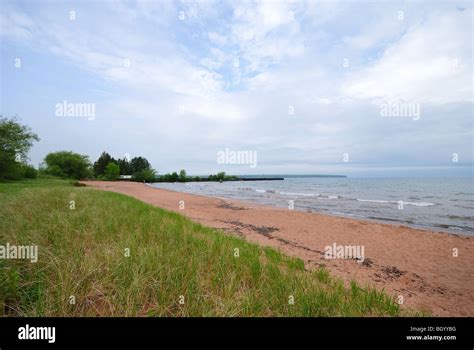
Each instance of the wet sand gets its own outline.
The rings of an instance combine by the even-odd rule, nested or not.
[[[425,311],[434,316],[474,316],[474,238],[465,236],[417,229],[396,225],[378,223],[284,209],[239,201],[195,195],[154,188],[141,183],[125,182],[84,181],[87,186],[128,195],[153,205],[180,213],[193,220],[209,226],[221,229],[230,234],[238,235],[248,240],[262,245],[276,247],[286,254],[304,259],[307,269],[324,266],[330,270],[332,274],[341,278],[347,283],[353,278],[362,285],[370,285],[385,291],[396,298],[403,296],[403,307]],[[355,245],[364,247],[365,260],[361,263],[353,259],[325,259],[325,246],[338,245]],[[453,251],[456,247],[459,256],[453,256]],[[180,209],[180,201],[184,201],[184,209]]]

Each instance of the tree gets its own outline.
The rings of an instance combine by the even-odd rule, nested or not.
[[[152,167],[151,166],[147,159],[143,157],[134,157],[131,161],[130,163],[132,168],[133,173],[137,173],[147,169],[149,169]]]
[[[218,175],[213,175],[211,174],[208,178],[209,181],[217,181],[221,182],[226,180],[235,179],[237,178],[234,176],[226,176],[226,173],[224,172],[220,172],[216,174]]]
[[[171,175],[171,179],[173,182],[177,182],[178,181],[179,175],[178,176],[177,172],[173,172]]]
[[[131,164],[126,157],[122,159],[118,159],[117,162],[117,164],[120,168],[120,175],[132,175],[134,172]]]
[[[183,169],[181,170],[180,171],[178,181],[181,182],[185,182],[187,179],[187,175],[185,170]]]
[[[26,163],[28,151],[32,146],[34,141],[39,141],[39,137],[27,126],[19,124],[15,118],[9,119],[0,117],[0,179],[5,179],[22,177],[22,171],[21,166]]]
[[[154,169],[149,168],[144,170],[143,170],[134,174],[132,178],[132,180],[140,182],[155,182],[156,180],[156,173]]]
[[[44,161],[46,165],[46,173],[56,176],[67,178],[81,179],[89,177],[91,174],[90,163],[88,156],[75,153],[68,151],[61,151],[59,152],[50,153],[45,157]]]
[[[105,171],[104,176],[107,180],[112,181],[113,181],[117,180],[120,176],[120,167],[116,164],[114,162],[110,162],[107,166]]]
[[[117,161],[104,151],[95,163],[94,163],[93,167],[95,176],[99,176],[104,175],[107,165],[112,162],[117,164]]]

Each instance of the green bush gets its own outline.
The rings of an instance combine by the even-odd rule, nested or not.
[[[24,178],[30,179],[34,179],[37,178],[38,172],[33,166],[26,164],[22,164],[22,169]]]
[[[133,181],[142,182],[155,182],[156,180],[156,174],[155,170],[151,169],[147,169],[143,170],[134,174],[133,173],[132,179]]]
[[[117,180],[120,176],[120,168],[116,163],[110,162],[106,167],[104,175],[104,177],[106,180],[113,181]]]
[[[9,168],[8,172],[4,174],[3,179],[8,180],[21,180],[26,178],[27,179],[34,179],[37,177],[38,173],[36,169],[32,166],[27,164],[17,162],[12,164]]]
[[[89,161],[88,156],[75,153],[68,151],[62,151],[58,152],[50,153],[45,157],[46,169],[46,174],[57,176],[64,178],[82,179],[91,177],[91,165]]]
[[[24,178],[24,172],[21,163],[12,163],[8,165],[8,169],[5,169],[7,170],[3,172],[1,179],[4,180],[20,180]]]
[[[212,175],[212,173],[209,177],[209,181],[219,181],[221,182],[226,180],[230,177],[226,176],[226,173],[224,172],[220,172],[216,175]]]
[[[179,174],[179,176],[178,181],[181,182],[186,182],[188,180],[186,172],[184,169],[182,169]]]

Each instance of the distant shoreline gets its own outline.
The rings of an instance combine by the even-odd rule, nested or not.
[[[328,174],[330,175],[320,174],[315,174],[301,175],[295,174],[297,175],[287,174],[263,174],[257,175],[245,174],[242,174],[238,175],[232,175],[240,179],[255,178],[345,178],[349,177],[346,175],[342,175],[334,174],[336,175]],[[208,176],[204,175],[191,175],[194,176],[200,177],[204,178]]]
[[[347,175],[231,175],[227,178],[220,181],[222,182],[233,181],[233,182],[238,181],[282,181],[286,178],[347,178]],[[208,175],[190,175],[184,180],[177,180],[179,181],[171,180],[163,180],[159,177],[156,178],[154,182],[159,183],[191,182],[214,182],[219,181]],[[120,175],[120,178],[117,180],[126,181],[132,180],[132,175]]]

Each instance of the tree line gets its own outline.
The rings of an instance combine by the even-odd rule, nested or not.
[[[36,178],[38,174],[74,179],[92,179],[117,180],[121,174],[132,175],[133,180],[142,181],[154,181],[156,174],[148,160],[143,157],[135,157],[130,160],[126,159],[114,159],[104,151],[95,163],[91,163],[88,156],[68,151],[53,152],[46,155],[42,164],[36,169],[28,163],[28,153],[34,142],[38,142],[40,140],[37,134],[32,131],[30,127],[20,124],[16,118],[5,118],[0,115],[0,180],[18,180],[28,178]]]
[[[36,178],[38,174],[79,180],[84,179],[93,179],[113,181],[119,179],[121,175],[131,175],[131,180],[143,182],[177,182],[200,181],[215,181],[236,180],[236,176],[228,176],[223,172],[203,178],[196,176],[188,176],[184,169],[179,171],[158,176],[148,160],[141,156],[131,158],[127,157],[114,159],[111,155],[104,151],[95,162],[91,163],[88,156],[68,151],[50,152],[44,159],[38,170],[28,163],[27,155],[34,142],[39,142],[39,137],[28,126],[22,125],[15,118],[9,119],[0,116],[0,180],[17,180],[25,178]]]

